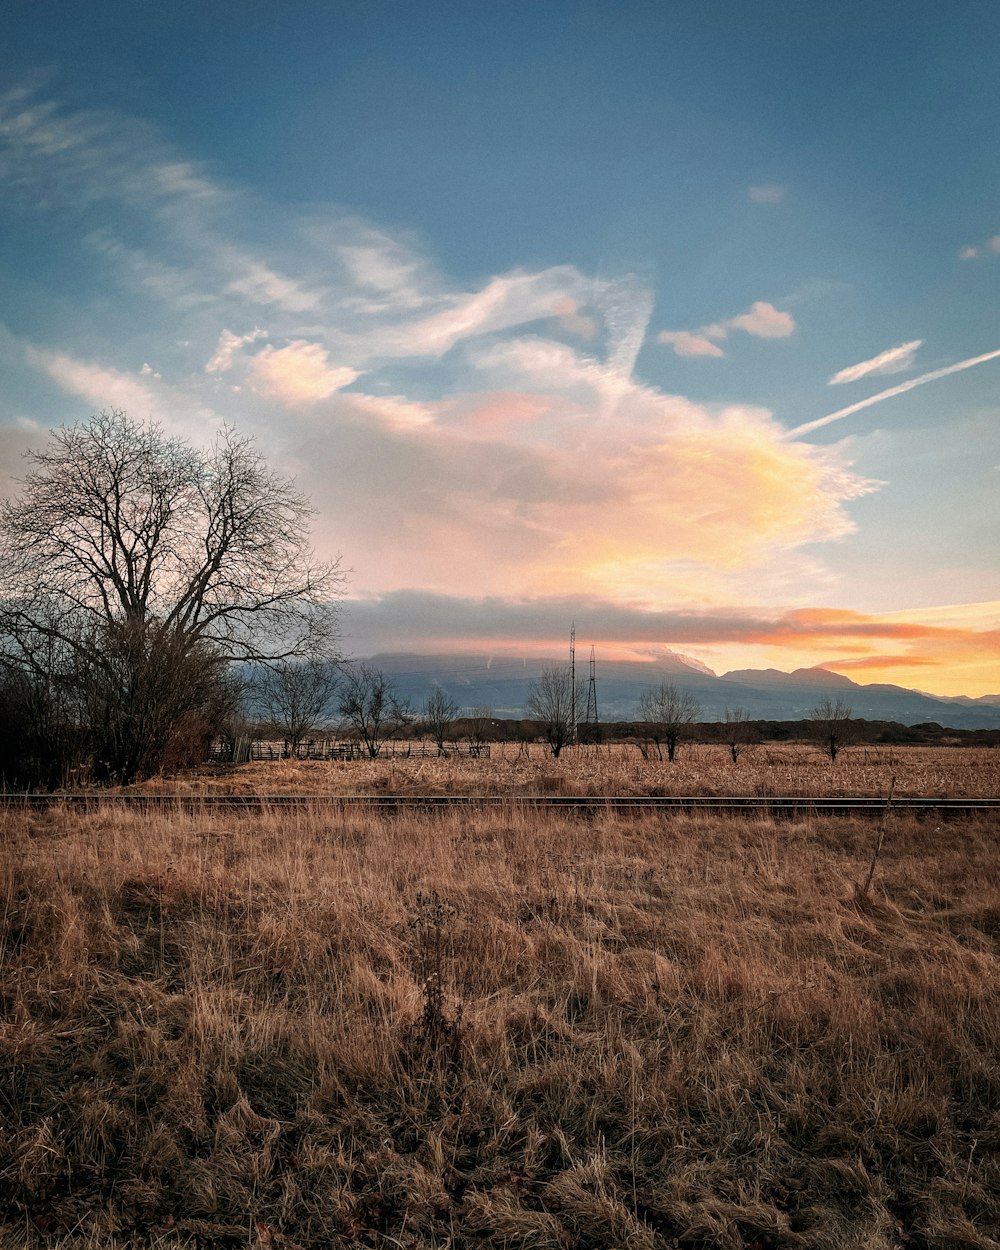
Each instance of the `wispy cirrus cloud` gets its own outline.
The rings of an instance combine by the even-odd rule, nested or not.
[[[959,250],[958,257],[964,261],[970,261],[982,258],[986,258],[1000,254],[1000,233],[978,244],[964,246]]]
[[[788,433],[789,438],[795,439],[852,415],[857,412],[931,382],[1000,358],[1000,348],[929,372],[868,397],[856,403],[791,429]]]
[[[882,352],[868,360],[841,369],[830,378],[828,384],[835,385],[850,383],[871,375],[889,375],[903,372],[912,367],[917,352],[923,344],[923,340],[914,340]]]
[[[177,386],[146,361],[137,369],[125,369],[62,351],[27,343],[18,343],[19,355],[32,368],[49,379],[67,395],[81,399],[86,406],[81,414],[111,408],[123,410],[140,421],[152,420],[180,436],[198,443],[209,441],[227,419],[195,385]],[[35,426],[41,430],[49,425],[45,412],[40,410]],[[0,465],[0,471],[13,472],[14,465]]]
[[[787,192],[787,187],[781,184],[768,183],[749,186],[747,190],[748,197],[753,204],[778,204],[784,199]]]
[[[795,332],[795,322],[790,314],[765,301],[755,301],[747,311],[721,322],[708,324],[695,331],[661,331],[657,336],[657,341],[671,347],[679,357],[722,357],[725,353],[717,344],[727,339],[731,331],[740,331],[757,338],[771,339],[786,338]]]
[[[124,409],[144,419],[151,416],[156,405],[153,394],[147,383],[150,376],[141,371],[129,373],[94,362],[75,358],[68,353],[26,345],[25,356],[29,364],[46,374],[64,390],[80,396],[95,407],[107,407]]]

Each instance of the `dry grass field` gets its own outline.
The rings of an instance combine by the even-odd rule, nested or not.
[[[1000,1245],[1000,839],[995,819],[889,819],[871,892],[862,893],[878,822],[597,814],[586,819],[516,808],[382,817],[306,806],[277,813],[137,813],[105,808],[0,814],[0,1248],[216,1247],[591,1248],[979,1250]],[[957,751],[951,774],[933,752],[913,764],[843,760],[836,767],[761,747],[744,774],[748,786],[854,786],[880,793],[892,769],[901,788],[995,793],[996,765]],[[443,783],[433,760],[284,766],[290,788],[393,786],[421,790]],[[568,789],[602,781],[582,763],[539,758],[444,761],[456,787],[531,789],[566,772]],[[725,787],[720,759],[690,750],[673,768],[623,762],[603,785]],[[252,767],[239,783],[271,789]]]
[[[1000,750],[992,748],[861,746],[844,749],[834,764],[817,746],[797,743],[757,745],[734,765],[725,745],[683,745],[674,763],[644,758],[634,744],[570,747],[555,761],[544,744],[493,743],[489,758],[453,753],[441,760],[426,743],[395,744],[396,754],[375,760],[336,761],[274,760],[227,768],[206,768],[181,778],[158,778],[143,785],[142,789],[173,793],[423,794],[608,794],[885,796],[894,778],[897,795],[960,796],[1000,796]]]

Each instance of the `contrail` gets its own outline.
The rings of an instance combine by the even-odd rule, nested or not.
[[[788,437],[797,437],[813,431],[887,399],[907,392],[924,384],[1000,357],[1000,348],[927,373],[897,385],[837,411],[794,428],[788,432]]]

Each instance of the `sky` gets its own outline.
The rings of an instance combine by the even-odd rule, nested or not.
[[[447,3],[177,0],[171,5],[6,0],[0,23],[0,489],[9,496],[47,430],[113,407],[200,444],[227,423],[254,437],[273,467],[293,476],[315,506],[313,545],[347,569],[343,646],[356,657],[391,650],[562,655],[574,620],[579,643],[608,658],[652,659],[669,647],[715,670],[822,665],[854,679],[972,697],[1000,692],[1000,74],[1000,7],[991,0],[907,3],[788,0]]]

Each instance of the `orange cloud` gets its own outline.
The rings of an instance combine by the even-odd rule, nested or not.
[[[871,655],[860,658],[840,659],[826,662],[818,666],[831,671],[860,670],[872,669],[885,670],[897,668],[936,667],[942,662],[934,658],[903,655],[890,656],[882,655]]]
[[[887,682],[951,695],[1000,693],[1000,604],[965,605],[935,612],[936,622],[901,620],[898,613],[883,617],[839,609],[816,608],[772,613],[733,608],[652,611],[588,596],[467,599],[408,590],[351,606],[349,615],[357,620],[362,635],[388,650],[393,648],[554,655],[564,652],[568,620],[576,619],[578,636],[596,644],[602,659],[652,659],[666,648],[692,655],[718,673],[734,669],[819,667],[870,682]]]
[[[714,342],[703,334],[687,331],[669,331],[663,330],[657,336],[657,341],[671,346],[677,355],[681,357],[707,357],[718,358],[724,356],[724,351]]]

